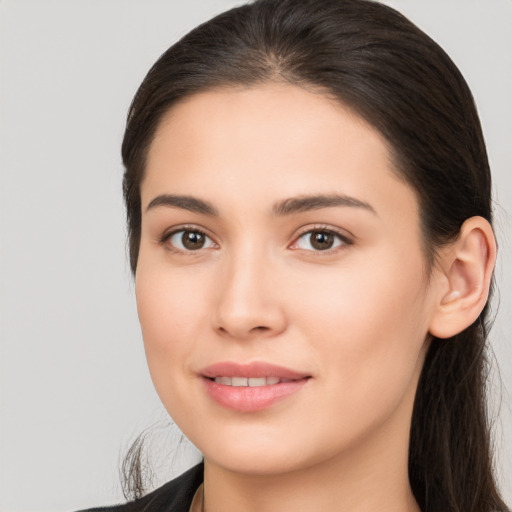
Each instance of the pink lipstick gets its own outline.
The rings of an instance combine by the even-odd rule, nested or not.
[[[231,409],[243,412],[255,412],[265,409],[299,391],[307,383],[311,376],[283,367],[261,362],[256,362],[248,364],[239,364],[231,362],[222,362],[207,367],[200,372],[207,392],[212,399],[222,406]]]

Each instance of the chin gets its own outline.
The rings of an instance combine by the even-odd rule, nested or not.
[[[205,454],[205,460],[223,468],[224,470],[235,473],[256,476],[264,476],[281,475],[299,470],[308,465],[305,460],[300,460],[293,454],[270,453],[270,451],[263,452],[260,450],[246,450],[242,452],[233,450],[228,452],[219,453]]]
[[[291,436],[289,427],[283,432],[273,432],[269,429],[265,432],[254,432],[239,426],[237,433],[230,434],[208,439],[202,451],[199,443],[198,447],[202,452],[206,461],[234,473],[258,476],[264,476],[281,475],[301,470],[315,465],[332,456],[332,446],[315,445],[311,438],[305,438],[299,435],[296,428]]]

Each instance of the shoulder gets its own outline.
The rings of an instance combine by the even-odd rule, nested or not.
[[[106,507],[95,508],[81,511],[82,512],[188,512],[195,492],[203,480],[203,464],[201,463],[161,487],[141,498],[121,505]]]

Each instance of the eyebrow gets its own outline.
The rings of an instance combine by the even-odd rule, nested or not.
[[[275,216],[283,216],[295,213],[331,207],[352,207],[364,209],[376,214],[375,210],[370,204],[350,196],[335,194],[329,195],[309,195],[286,199],[277,203],[273,206],[272,211]]]
[[[375,209],[368,203],[352,197],[344,195],[335,194],[325,195],[317,194],[315,195],[307,195],[290,198],[275,203],[272,208],[272,214],[275,216],[285,216],[296,213],[332,207],[350,207],[361,208],[376,214]],[[156,197],[147,206],[146,211],[161,206],[180,208],[197,213],[210,216],[219,216],[219,212],[210,202],[190,196],[182,195],[174,195],[164,194]]]
[[[183,209],[201,214],[212,216],[218,216],[219,214],[216,208],[211,203],[191,196],[179,195],[172,195],[164,194],[156,197],[150,202],[145,211],[161,206],[174,207]]]

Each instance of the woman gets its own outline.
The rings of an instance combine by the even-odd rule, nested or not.
[[[124,191],[127,208],[131,266],[135,276],[137,304],[151,376],[164,406],[183,432],[203,452],[205,462],[160,489],[118,510],[267,511],[307,510],[394,511],[506,511],[494,481],[484,395],[486,316],[497,247],[492,228],[490,173],[482,133],[470,91],[460,73],[441,48],[395,10],[367,0],[260,0],[227,12],[202,25],[171,47],[150,70],[132,102],[123,144]]]

